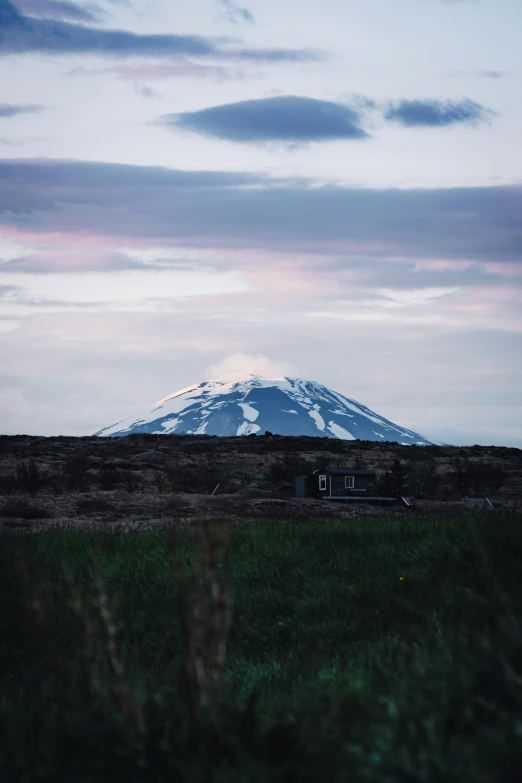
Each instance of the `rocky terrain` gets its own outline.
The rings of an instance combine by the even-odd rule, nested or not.
[[[522,450],[502,447],[402,446],[398,444],[311,437],[246,436],[229,438],[203,435],[136,435],[121,438],[0,436],[0,531],[4,534],[27,533],[65,529],[149,530],[177,524],[189,524],[201,518],[226,519],[238,524],[259,520],[275,521],[344,519],[356,521],[386,515],[401,517],[414,514],[419,519],[453,513],[478,513],[464,509],[460,503],[462,496],[491,497],[497,509],[522,507]],[[346,504],[294,497],[293,477],[321,466],[361,467],[377,471],[378,487],[395,487],[414,499],[412,508]]]

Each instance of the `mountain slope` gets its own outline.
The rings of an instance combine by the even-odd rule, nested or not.
[[[431,445],[430,441],[418,434],[396,425],[357,402],[314,382],[288,377],[271,379],[251,374],[229,374],[182,389],[158,402],[150,411],[141,417],[127,419],[94,433],[103,437],[117,437],[135,433],[186,434],[204,434],[222,436],[239,436],[268,431],[280,435],[313,436],[352,440],[390,441],[404,444]]]

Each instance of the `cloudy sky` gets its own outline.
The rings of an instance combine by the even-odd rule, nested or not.
[[[0,433],[85,435],[142,411],[173,391],[231,369],[314,379],[427,437],[457,444],[522,445],[522,55],[519,43],[522,5],[518,0],[193,0],[0,0]]]

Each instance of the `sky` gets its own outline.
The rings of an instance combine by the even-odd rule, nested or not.
[[[92,0],[0,0],[0,433],[84,436],[142,411],[178,389],[234,370],[315,380],[398,423],[440,443],[522,446],[522,51],[519,45],[522,14],[521,0],[287,0]]]

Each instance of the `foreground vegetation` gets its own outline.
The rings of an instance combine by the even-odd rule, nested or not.
[[[72,533],[0,540],[0,672],[0,772],[4,781],[71,783],[194,781],[444,781],[501,783],[520,779],[522,768],[522,515],[482,512],[473,519],[385,520],[346,524],[261,524],[231,528],[204,523],[159,534],[112,535]]]

